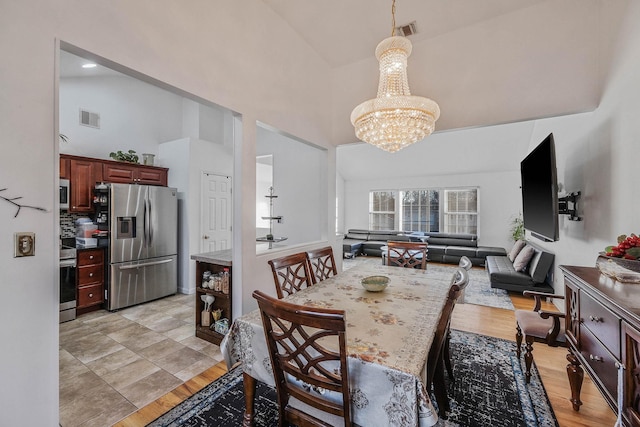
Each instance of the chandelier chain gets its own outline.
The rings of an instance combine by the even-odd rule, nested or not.
[[[396,0],[392,0],[392,24],[391,37],[395,36],[396,27],[395,18],[395,6]]]

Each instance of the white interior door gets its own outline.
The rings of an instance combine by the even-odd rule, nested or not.
[[[201,180],[201,187],[202,191],[201,200],[201,205],[202,209],[201,216],[202,220],[201,227],[201,248],[202,252],[218,251],[231,248],[232,236],[232,202],[231,177],[224,175],[218,175],[213,173],[203,172]]]

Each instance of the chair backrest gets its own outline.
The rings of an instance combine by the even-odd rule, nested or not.
[[[333,254],[332,247],[329,246],[324,248],[308,251],[307,254],[310,266],[313,283],[317,283],[330,277],[337,275],[337,270],[335,260]]]
[[[466,256],[462,256],[459,261],[459,267],[461,267],[468,271],[469,270],[471,269],[472,265],[472,263],[470,259]]]
[[[430,348],[427,363],[427,382],[431,385],[437,365],[442,359],[442,353],[444,344],[449,332],[451,317],[456,302],[461,293],[461,289],[458,283],[464,283],[464,274],[460,272],[467,272],[463,269],[457,269],[452,279],[446,302],[438,322],[433,342]]]
[[[272,298],[259,291],[253,291],[253,297],[257,300],[262,319],[276,385],[279,409],[281,419],[296,423],[303,421],[325,425],[320,420],[325,418],[316,416],[291,405],[290,398],[294,398],[318,410],[344,418],[345,427],[351,425],[350,397],[346,348],[346,324],[344,311],[295,305],[286,301]]]
[[[458,267],[454,273],[451,281],[451,285],[457,285],[461,292],[465,289],[469,282],[469,275],[468,271],[464,268]]]
[[[388,248],[387,255],[387,265],[404,267],[426,269],[427,261],[427,244],[420,242],[404,242],[390,241],[386,243]]]
[[[306,252],[295,254],[267,261],[271,267],[278,297],[281,299],[302,289],[312,285],[314,283],[311,275]]]

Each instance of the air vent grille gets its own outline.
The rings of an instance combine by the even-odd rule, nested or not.
[[[410,23],[396,28],[396,34],[406,37],[413,35],[417,33],[416,21],[414,21]]]
[[[86,126],[92,127],[98,129],[100,128],[100,114],[92,112],[86,110],[80,109],[80,124]]]

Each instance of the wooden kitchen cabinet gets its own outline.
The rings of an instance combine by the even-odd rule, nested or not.
[[[104,161],[103,166],[103,175],[105,182],[117,183],[144,184],[163,186],[167,186],[167,181],[168,169],[159,167],[133,164],[124,164],[121,162]]]
[[[96,182],[102,181],[102,166],[100,162],[90,159],[71,157],[69,160],[70,201],[68,211],[78,213],[89,213],[94,211],[93,200],[93,190]]]
[[[77,306],[78,314],[80,314],[99,309],[104,300],[105,264],[105,255],[104,248],[92,248],[90,249],[78,249],[77,256]]]
[[[70,175],[70,160],[69,158],[62,155],[61,155],[59,160],[60,162],[60,179],[69,179]]]

